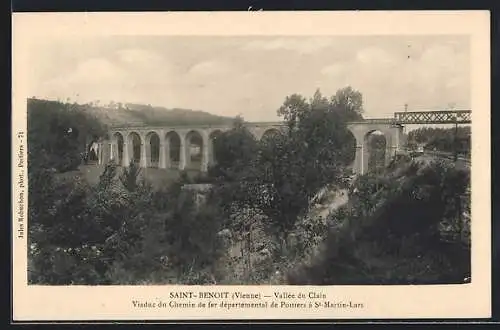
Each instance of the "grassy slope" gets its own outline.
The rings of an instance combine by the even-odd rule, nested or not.
[[[142,174],[145,175],[146,180],[152,184],[155,189],[161,188],[171,183],[180,177],[180,171],[174,168],[170,169],[147,168],[142,170]],[[94,185],[98,183],[100,176],[104,170],[104,165],[82,165],[76,170],[57,174],[58,177],[67,179],[71,177],[79,176],[85,179],[89,184]],[[191,169],[186,172],[192,179],[200,173],[198,170]],[[197,164],[193,164],[194,167]]]
[[[174,126],[191,125],[220,124],[232,123],[233,118],[214,115],[203,111],[176,108],[170,109],[163,107],[154,107],[149,105],[135,104],[127,104],[121,108],[113,108],[101,106],[93,104],[74,104],[80,109],[94,116],[103,123],[109,126],[152,125],[170,125]],[[54,105],[54,107],[58,107],[61,102],[41,99],[29,99],[31,104],[39,103],[44,103],[48,106]]]
[[[222,124],[231,123],[233,118],[217,116],[206,112],[186,109],[169,109],[162,107],[153,107],[141,105],[129,104],[127,108],[119,109],[112,109],[100,107],[90,107],[90,112],[98,118],[102,122],[109,126],[145,126],[168,125],[175,126],[194,125],[217,124]]]

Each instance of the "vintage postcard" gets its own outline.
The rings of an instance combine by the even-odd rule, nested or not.
[[[287,320],[488,318],[491,310],[490,173],[490,60],[489,11],[395,12],[258,12],[13,13],[13,66],[12,157],[13,317],[14,321],[197,320]]]

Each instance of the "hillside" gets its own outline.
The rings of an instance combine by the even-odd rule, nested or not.
[[[168,125],[173,126],[196,125],[219,124],[231,123],[233,118],[214,115],[203,111],[177,108],[169,109],[162,107],[154,107],[150,105],[134,104],[128,103],[123,105],[120,103],[113,103],[105,106],[93,104],[78,104],[74,103],[64,105],[70,105],[75,109],[81,110],[95,117],[102,123],[107,126],[153,126]],[[28,100],[28,112],[38,108],[51,107],[57,108],[61,107],[62,103],[57,101],[52,101],[32,98]]]

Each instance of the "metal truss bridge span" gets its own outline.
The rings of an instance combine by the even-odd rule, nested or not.
[[[447,110],[445,111],[429,111],[407,112],[394,112],[394,124],[463,124],[471,124],[471,110]]]

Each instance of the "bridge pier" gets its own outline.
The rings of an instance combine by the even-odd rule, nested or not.
[[[164,143],[161,139],[160,141],[159,148],[159,165],[158,163],[159,168],[164,169],[168,168],[167,167],[167,158],[166,160],[167,154],[169,158],[169,150],[167,150],[168,147],[168,143]]]
[[[143,168],[147,168],[148,167],[147,165],[146,146],[143,140],[144,139],[140,139],[142,140],[140,147],[140,159],[139,166]]]
[[[183,170],[186,168],[186,155],[188,152],[185,141],[185,136],[180,136],[180,146],[179,157],[180,155],[178,169],[182,171]]]
[[[122,166],[124,167],[128,167],[130,163],[129,156],[129,151],[128,142],[123,141],[123,147]]]
[[[203,135],[202,133],[202,147],[201,153],[202,151],[201,168],[201,172],[206,172],[208,171],[208,167],[209,161],[211,157],[210,153],[212,148],[209,147],[210,143],[210,139],[208,135],[205,131]]]
[[[354,162],[353,167],[353,172],[356,174],[362,174],[364,173],[363,168],[363,152],[364,152],[363,148],[363,144],[358,144],[360,145],[356,145],[356,149]]]
[[[215,157],[214,142],[212,139],[209,139],[208,148],[209,148],[208,152],[209,156],[209,160],[208,161],[209,166],[211,166],[215,165],[216,159]]]
[[[109,142],[102,141],[98,143],[98,164],[101,165],[105,164],[110,160],[112,159],[111,153],[112,151],[112,144],[113,143]]]

